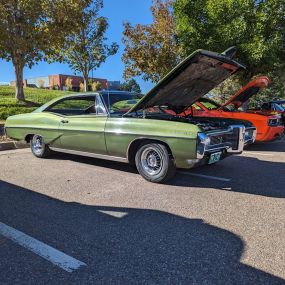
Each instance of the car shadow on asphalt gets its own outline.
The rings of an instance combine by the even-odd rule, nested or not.
[[[8,252],[3,252],[0,261],[1,282],[8,284],[15,284],[19,277],[17,273],[20,269],[22,284],[31,284],[40,278],[41,284],[52,284],[66,282],[72,284],[200,284],[284,284],[285,280],[240,262],[245,246],[242,238],[231,232],[209,224],[199,219],[191,219],[156,210],[95,206],[86,205],[73,202],[65,202],[0,180],[0,206],[1,222],[13,227],[86,263],[88,265],[70,274],[53,265],[47,261],[33,254],[29,255],[30,260],[24,260],[23,256],[17,256],[23,259],[19,261],[14,258],[15,252],[21,250],[19,246],[11,244]]]
[[[285,139],[283,138],[282,140],[278,140],[273,142],[255,143],[249,146],[245,149],[245,151],[268,152],[285,152]]]
[[[180,174],[179,170],[174,178],[164,184],[172,186],[204,188],[211,188],[226,191],[237,192],[263,196],[277,198],[285,198],[285,162],[274,162],[263,160],[254,157],[234,156],[226,159],[214,165],[209,166],[209,165],[202,166],[189,170],[183,170],[183,172],[196,173],[206,175],[231,178],[231,181],[225,182],[188,175]],[[137,174],[138,173],[135,167],[132,167],[128,164],[80,156],[67,154],[56,154],[52,158],[70,160],[75,162],[87,164],[124,172]]]
[[[237,157],[232,157],[225,160],[212,166],[206,166],[200,167],[189,172],[202,173],[206,175],[213,175],[226,177],[232,179],[228,182],[223,182],[207,180],[202,178],[193,178],[180,175],[169,181],[171,185],[187,187],[214,188],[221,190],[262,196],[276,198],[285,198],[285,162],[273,162],[259,159],[254,157],[236,156]]]

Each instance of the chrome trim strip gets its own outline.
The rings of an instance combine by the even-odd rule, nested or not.
[[[105,131],[105,134],[123,135],[126,135],[139,136],[134,139],[134,140],[142,138],[150,139],[161,138],[169,138],[180,139],[195,140],[196,142],[196,137],[189,137],[185,136],[185,137],[176,136],[158,135],[152,134],[154,135],[149,134],[151,135],[140,134],[125,132],[111,132]],[[142,136],[144,137],[141,137]]]
[[[126,132],[107,132],[103,130],[102,131],[88,130],[67,129],[63,128],[44,128],[36,127],[18,126],[15,126],[6,128],[23,128],[32,129],[39,130],[37,129],[46,130],[55,130],[59,132],[62,130],[67,131],[89,132],[110,134],[117,135],[125,135],[140,136],[141,134],[132,133]],[[196,140],[196,137],[183,137],[175,136],[157,135],[142,135],[145,137],[138,137],[134,139],[145,138],[153,138],[151,139],[160,138],[170,138],[179,139]]]
[[[6,126],[8,127],[4,127],[8,129],[11,128],[23,128],[32,129],[36,129],[51,130],[58,130],[58,128],[44,128],[36,127],[22,126]]]
[[[63,148],[48,147],[53,151],[70,154],[84,156],[96,158],[107,160],[109,160],[121,162],[128,163],[128,162],[127,158],[112,156],[100,154],[93,153],[87,152],[78,151],[74,150],[62,149]]]
[[[35,130],[52,131],[58,131],[60,133],[62,131],[68,131],[85,132],[89,132],[93,133],[91,132],[98,133],[104,133],[104,130],[100,131],[92,130],[80,130],[76,129],[60,128],[48,128],[34,127],[18,126],[17,127],[13,126],[14,127],[7,127],[8,129],[11,128],[25,128],[31,130]]]
[[[62,128],[62,126],[59,130],[58,128],[58,132],[61,133],[64,131],[73,132],[78,132],[93,133],[104,133],[104,130],[100,131],[98,130],[86,130],[74,129]]]

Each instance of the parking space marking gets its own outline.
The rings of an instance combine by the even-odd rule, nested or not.
[[[226,182],[228,182],[232,180],[228,178],[225,178],[213,176],[201,174],[188,172],[184,171],[178,171],[178,173],[186,175],[201,177],[203,178],[215,180]]]
[[[244,154],[255,155],[271,156],[274,154],[265,153],[253,152],[251,152],[247,151],[243,151]]]
[[[86,266],[86,264],[48,245],[28,235],[9,226],[5,224],[0,222],[0,234],[9,239],[29,250],[47,260],[57,266],[68,272],[72,272],[77,269],[78,269],[82,266]]]

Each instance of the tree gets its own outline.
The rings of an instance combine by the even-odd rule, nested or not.
[[[171,0],[153,0],[151,11],[153,19],[153,23],[148,25],[143,25],[139,24],[133,27],[127,21],[124,25],[123,42],[125,45],[125,50],[122,59],[126,66],[125,68],[124,75],[125,79],[128,79],[134,76],[142,76],[144,80],[150,80],[153,82],[157,82],[169,72],[180,60],[179,49],[177,45],[176,40],[174,25],[171,9]]]
[[[131,79],[131,80],[125,82],[120,85],[120,90],[128,91],[132,92],[141,93],[141,89],[139,85],[136,81],[135,79]]]
[[[284,62],[285,56],[284,39],[285,41],[285,0],[222,0],[218,1],[214,0],[174,0],[174,14],[176,30],[180,46],[186,56],[198,48],[202,48],[221,52],[232,45],[237,46],[238,52],[238,59],[247,66],[247,71],[239,77],[242,84],[247,83],[254,75],[263,74],[267,74],[275,70],[280,72],[274,72],[280,76],[284,71],[284,66],[275,64],[279,62]]]
[[[61,49],[60,55],[60,59],[65,62],[76,72],[82,73],[84,80],[84,91],[88,91],[88,78],[90,71],[99,67],[110,55],[114,55],[118,51],[118,46],[115,42],[110,45],[105,44],[106,40],[105,33],[108,26],[107,19],[98,15],[101,8],[103,7],[102,0],[95,0],[86,7],[81,15],[81,18],[73,24],[77,27],[77,31],[72,33],[65,38],[65,45],[63,49]]]
[[[102,86],[101,82],[97,81],[93,81],[95,82],[92,82],[91,86],[91,90],[93,91],[97,91],[102,90]]]
[[[16,0],[0,0],[0,57],[8,61],[12,61],[15,70],[16,86],[16,99],[21,100],[25,100],[23,85],[23,68],[26,66],[30,68],[40,60],[57,52],[61,47],[64,41],[64,37],[65,33],[70,33],[74,27],[73,23],[79,16],[81,10],[88,4],[89,0],[75,0],[71,1],[65,0]]]
[[[238,77],[236,76],[238,75],[233,75],[226,80],[220,84],[210,92],[210,96],[207,97],[209,97],[217,102],[222,104],[224,103],[238,91],[242,86]]]

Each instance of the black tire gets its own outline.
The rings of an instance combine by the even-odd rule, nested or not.
[[[149,144],[144,144],[139,147],[135,157],[135,163],[138,171],[142,177],[151,182],[159,183],[163,183],[165,182],[174,176],[176,169],[174,161],[169,152],[166,146],[156,143],[147,143]]]
[[[33,136],[30,141],[31,150],[34,156],[35,156],[39,158],[44,158],[50,156],[51,152],[51,151],[48,146],[48,145],[45,144],[42,136],[38,135],[33,135]]]

